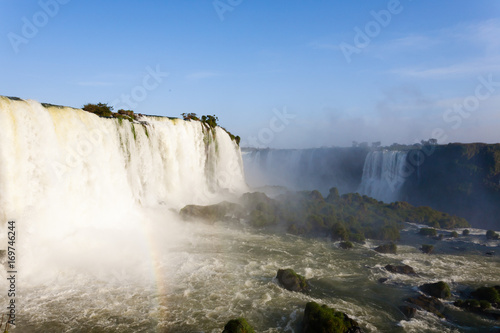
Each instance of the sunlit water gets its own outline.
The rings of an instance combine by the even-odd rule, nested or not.
[[[454,294],[467,287],[500,284],[500,264],[498,254],[487,256],[483,252],[498,249],[498,242],[484,245],[456,240],[432,241],[415,235],[416,227],[410,226],[403,235],[410,245],[400,246],[398,255],[383,255],[370,250],[376,243],[357,245],[351,250],[338,249],[337,244],[325,239],[309,239],[292,236],[263,233],[238,225],[216,224],[212,226],[202,224],[165,221],[146,226],[144,235],[137,235],[136,242],[116,242],[115,239],[130,239],[127,230],[109,233],[109,243],[122,248],[108,248],[106,253],[93,253],[92,242],[68,254],[53,251],[54,263],[45,262],[39,273],[28,272],[25,278],[21,269],[18,277],[17,326],[11,332],[221,332],[225,323],[231,318],[245,316],[258,332],[299,332],[305,304],[310,300],[326,304],[346,313],[357,321],[368,332],[487,332],[499,324],[462,312],[460,322],[444,321],[420,310],[414,319],[407,321],[398,310],[404,299],[418,293],[416,285],[443,280],[451,284]],[[280,288],[274,278],[278,269],[291,267],[309,280],[313,290],[308,294],[290,292]],[[404,263],[414,267],[418,277],[390,274],[382,267],[389,263],[394,264]],[[424,255],[418,249],[418,244],[436,242],[436,254]],[[450,313],[461,312],[447,301]],[[481,244],[481,235],[468,237]],[[389,278],[383,285],[377,281],[381,278]],[[6,304],[6,295],[1,295],[2,304]],[[146,238],[151,246],[143,246]]]

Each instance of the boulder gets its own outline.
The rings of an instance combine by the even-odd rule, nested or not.
[[[180,210],[180,216],[185,220],[201,220],[205,221],[209,223],[213,223],[217,221],[222,221],[227,220],[233,218],[238,218],[242,217],[243,213],[243,209],[241,205],[225,201],[220,203],[212,205],[207,206],[191,205],[186,206]]]
[[[423,253],[427,254],[431,254],[433,252],[434,248],[434,246],[432,245],[427,244],[423,244],[421,248],[420,249]]]
[[[422,310],[424,310],[434,314],[440,318],[444,318],[444,316],[442,312],[444,311],[444,307],[443,303],[436,298],[432,297],[428,297],[423,295],[419,295],[418,297],[414,298],[410,298],[405,301],[416,306]]]
[[[420,290],[429,295],[435,297],[445,299],[450,297],[451,293],[450,288],[448,284],[442,281],[441,281],[434,283],[430,283],[424,284],[419,287]]]
[[[386,270],[392,273],[400,274],[413,275],[417,275],[412,267],[407,265],[402,265],[398,266],[389,264],[390,265],[386,265],[385,268]]]
[[[237,318],[239,319],[235,319],[231,320],[226,324],[222,333],[256,333],[253,329],[244,318]]]
[[[389,244],[383,244],[375,248],[374,250],[380,253],[385,253],[396,254],[397,250],[397,248],[396,244],[392,243],[387,243]]]
[[[315,333],[319,332],[326,333],[363,333],[357,322],[351,319],[344,313],[335,310],[324,305],[320,306],[317,302],[308,302],[306,306],[304,314],[303,326],[302,333]]]
[[[353,247],[353,243],[349,241],[344,241],[339,243],[339,248],[344,249],[352,249]]]
[[[406,305],[398,307],[403,314],[408,320],[412,318],[416,315],[416,308],[411,306]]]
[[[277,273],[277,279],[281,286],[290,291],[299,292],[305,292],[309,290],[308,284],[305,278],[297,273],[291,269],[279,269]]]

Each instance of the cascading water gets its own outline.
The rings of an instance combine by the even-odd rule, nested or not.
[[[361,148],[318,148],[316,149],[242,149],[243,158],[247,183],[254,188],[270,185],[287,187],[293,190],[318,190],[327,196],[331,187],[337,187],[340,193],[354,192],[359,185],[361,177],[363,164],[367,151]]]
[[[366,158],[363,170],[363,174],[361,184],[358,190],[360,193],[385,202],[391,202],[399,200],[399,192],[405,181],[406,163],[407,152],[401,151],[374,151],[370,152]]]
[[[464,322],[449,323],[420,310],[411,321],[404,317],[397,307],[404,299],[415,294],[416,285],[442,280],[448,282],[457,290],[489,284],[497,286],[500,269],[497,256],[484,256],[484,252],[499,246],[499,241],[485,241],[485,230],[472,230],[470,238],[435,241],[436,253],[431,256],[419,252],[422,239],[414,237],[419,227],[411,225],[401,236],[410,239],[398,247],[398,254],[382,255],[372,250],[377,243],[356,244],[350,251],[342,250],[333,242],[253,230],[240,223],[217,223],[213,225],[181,222],[174,211],[189,203],[202,204],[220,201],[231,193],[246,191],[239,149],[223,130],[216,128],[215,134],[198,123],[155,117],[140,118],[143,123],[104,119],[77,109],[44,106],[34,101],[15,101],[0,96],[0,251],[6,248],[7,220],[16,222],[15,262],[16,268],[15,297],[8,296],[9,285],[6,270],[0,269],[0,305],[5,313],[10,300],[15,299],[17,324],[11,333],[55,332],[87,333],[188,332],[221,332],[227,320],[243,316],[260,332],[300,332],[303,309],[307,302],[314,301],[331,306],[357,320],[365,332],[457,332],[486,331],[494,325],[487,319],[466,317]],[[293,268],[308,279],[312,286],[311,294],[290,292],[278,286],[274,278],[278,268]],[[415,277],[389,273],[383,266],[402,262],[413,266],[419,274]],[[310,156],[311,166],[329,167],[331,163],[321,164],[321,149]],[[356,154],[357,164],[365,158],[364,154]]]
[[[43,288],[54,303],[65,302],[59,293],[95,295],[95,302],[103,301],[98,295],[101,287],[104,295],[119,286],[140,284],[143,290],[154,284],[158,299],[154,301],[161,306],[168,263],[161,258],[171,248],[189,242],[188,232],[171,210],[177,210],[188,204],[208,204],[218,202],[232,194],[242,194],[246,189],[241,156],[238,145],[219,127],[212,129],[205,127],[201,122],[157,117],[142,116],[139,123],[111,118],[105,119],[79,109],[44,105],[37,102],[0,97],[0,251],[7,248],[7,221],[14,221],[17,229],[15,248],[19,283],[17,297],[19,322],[51,322],[50,314],[55,316],[49,305],[35,301]],[[88,311],[100,307],[93,304],[81,305],[73,304],[76,310]],[[4,291],[6,286],[5,271],[2,271],[0,286]],[[28,326],[23,329],[18,327],[17,332],[40,331],[40,326],[33,330]],[[8,301],[2,291],[0,299],[4,305]],[[85,325],[73,322],[68,327]],[[59,317],[55,322],[65,322]],[[48,331],[60,331],[53,327]]]

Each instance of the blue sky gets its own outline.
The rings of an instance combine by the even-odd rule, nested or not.
[[[462,0],[425,1],[421,0],[308,1],[290,0],[260,1],[256,0],[126,1],[61,0],[23,1],[0,0],[0,60],[0,94],[77,107],[89,102],[102,102],[148,114],[177,116],[185,112],[218,115],[221,125],[241,136],[244,145],[280,148],[298,148],[328,146],[350,146],[353,141],[380,141],[387,146],[394,142],[409,143],[434,137],[440,142],[500,142],[500,2],[492,0],[474,2]]]

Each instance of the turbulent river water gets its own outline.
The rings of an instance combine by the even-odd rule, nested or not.
[[[299,332],[305,304],[312,300],[331,306],[357,320],[365,332],[490,332],[498,324],[458,310],[447,300],[445,313],[451,320],[440,320],[424,311],[407,322],[398,309],[404,299],[418,293],[417,285],[442,280],[450,283],[455,297],[464,290],[484,285],[500,285],[500,265],[498,252],[486,257],[485,252],[498,251],[499,241],[486,243],[485,230],[472,230],[472,236],[436,241],[416,236],[417,226],[407,225],[397,255],[381,255],[372,250],[378,244],[368,242],[345,251],[327,239],[310,239],[251,229],[240,223],[207,225],[180,221],[177,211],[188,204],[209,204],[236,197],[248,191],[239,147],[229,134],[219,127],[210,128],[200,122],[145,116],[133,121],[98,117],[85,111],[0,96],[0,251],[12,246],[15,274],[0,268],[0,314],[6,314],[11,303],[15,304],[15,325],[9,333],[196,332],[221,332],[227,320],[243,315],[258,332]],[[310,280],[311,293],[304,294],[285,291],[274,279],[278,268],[292,268]],[[419,276],[392,275],[384,269],[384,265],[400,263],[414,267]],[[422,243],[435,243],[435,254],[425,255],[418,250]],[[15,230],[15,242],[9,234],[9,227]]]
[[[19,288],[17,326],[12,332],[220,332],[228,319],[244,316],[258,332],[299,332],[305,304],[310,300],[331,306],[357,320],[366,332],[488,332],[499,324],[461,311],[445,300],[447,312],[459,320],[445,321],[425,312],[420,312],[408,322],[398,310],[404,299],[418,293],[416,286],[441,280],[450,283],[454,295],[467,288],[500,283],[500,263],[498,254],[487,257],[484,253],[498,247],[498,242],[487,243],[482,230],[474,230],[470,237],[437,241],[424,239],[416,234],[418,228],[409,224],[403,233],[403,240],[407,245],[400,245],[398,255],[379,254],[371,249],[377,244],[368,242],[351,250],[338,249],[338,244],[325,239],[310,239],[255,231],[242,225],[185,223],[171,221],[167,223],[149,222],[140,235],[132,228],[101,235],[114,246],[108,249],[102,239],[70,247],[68,252],[52,252],[52,262],[46,262],[20,276]],[[276,270],[289,267],[308,278],[313,289],[308,295],[283,290],[275,280]],[[418,277],[391,274],[383,268],[386,264],[402,264],[413,266]],[[417,247],[424,242],[434,242],[436,254],[424,255]],[[383,285],[377,281],[381,278],[389,278]]]

